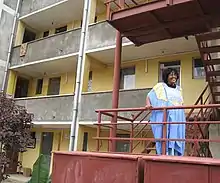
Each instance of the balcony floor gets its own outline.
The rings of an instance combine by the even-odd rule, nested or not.
[[[220,0],[212,0],[210,3],[210,0],[169,0],[173,3],[171,5],[167,5],[168,0],[157,0],[157,1],[137,6],[131,8],[125,9],[112,13],[109,22],[112,26],[122,33],[123,36],[128,38],[131,41],[137,46],[152,42],[186,36],[193,35],[209,31],[213,28],[220,26],[220,13],[219,9],[220,5]]]

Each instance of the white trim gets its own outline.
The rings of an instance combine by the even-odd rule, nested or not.
[[[59,122],[49,121],[42,121],[40,122],[36,121],[31,122],[35,125],[71,125],[71,121],[65,121],[61,122],[57,121]]]
[[[35,61],[34,61],[27,63],[23,64],[10,67],[10,69],[14,69],[23,67],[32,65],[39,64],[44,62],[48,62],[56,60],[64,59],[65,58],[74,56],[78,55],[78,52],[74,52],[76,53],[73,53],[61,56],[54,57],[46,59]]]
[[[69,1],[67,0],[62,0],[64,1],[58,2],[43,8],[35,11],[26,15],[23,16],[18,19],[21,20],[33,15],[34,15],[43,11],[45,11],[59,5],[63,3],[65,3]]]
[[[98,52],[107,50],[116,48],[116,45],[111,45],[113,46],[109,46],[98,48],[93,49],[89,50],[86,51],[86,55],[88,53]],[[129,41],[130,42],[122,43],[122,47],[133,45],[135,45],[133,43]]]
[[[14,10],[6,5],[5,5],[3,1],[5,0],[0,0],[0,20],[1,18],[2,12],[3,10],[10,14],[14,16],[16,12],[14,11],[16,10]]]

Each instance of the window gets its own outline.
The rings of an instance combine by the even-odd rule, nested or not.
[[[56,34],[67,31],[67,24],[66,26],[60,27],[55,29],[55,34]]]
[[[135,87],[135,67],[131,67],[129,68],[125,68],[121,69],[120,82],[120,89],[134,89]]]
[[[43,37],[45,37],[49,36],[49,31],[45,31],[43,34]]]
[[[58,95],[60,91],[60,82],[61,78],[59,77],[55,77],[57,78],[51,78],[49,79],[49,83],[47,95]]]
[[[176,69],[179,74],[179,77],[181,73],[180,72],[181,64],[180,66],[180,61],[172,61],[170,62],[162,62],[160,63],[159,74],[159,82],[160,82],[164,81],[162,80],[162,76],[163,70],[168,68],[172,68]],[[177,81],[177,85],[180,85],[180,79]]]
[[[202,61],[201,58],[194,58],[193,61],[193,79],[202,78],[204,78],[205,74],[204,66]]]
[[[98,18],[99,17],[95,16],[94,21],[94,23],[97,23]]]
[[[38,79],[37,81],[36,94],[41,94],[42,92],[43,83],[43,79]]]
[[[90,71],[89,74],[88,89],[88,92],[91,92],[92,90],[92,71]]]
[[[129,152],[130,144],[130,142],[128,141],[117,141],[116,144],[116,152]],[[128,134],[117,134],[117,137],[120,138],[130,138],[130,135]]]

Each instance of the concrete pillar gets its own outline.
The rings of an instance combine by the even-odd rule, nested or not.
[[[15,71],[10,70],[9,73],[7,87],[6,94],[9,95],[14,96],[15,90],[16,89],[17,75]]]
[[[23,22],[19,21],[18,23],[16,36],[15,39],[15,46],[21,45],[22,43],[25,30],[25,26]]]
[[[97,4],[97,0],[91,0],[90,16],[89,20],[89,24],[91,24],[95,22],[96,12]]]
[[[88,90],[89,75],[90,69],[91,61],[90,57],[86,55],[85,58],[85,65],[84,70],[83,81],[82,92],[87,92]]]

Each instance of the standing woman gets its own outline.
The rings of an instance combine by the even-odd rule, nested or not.
[[[158,107],[175,106],[179,106],[183,105],[182,91],[180,87],[176,85],[179,78],[179,75],[176,69],[172,68],[167,68],[169,69],[164,70],[162,76],[163,82],[156,84],[153,88],[148,94],[146,101],[146,107]],[[167,132],[167,139],[185,139],[185,124],[166,124]],[[166,141],[166,154],[168,155],[183,156],[185,148],[185,141]],[[170,110],[167,110],[167,122],[184,122],[186,121],[184,109],[174,109]],[[156,110],[152,110],[150,121],[153,122],[163,122],[163,111]],[[152,130],[155,138],[162,138],[163,128],[163,124],[151,124]],[[162,141],[156,141],[156,150],[158,155],[162,154]]]

